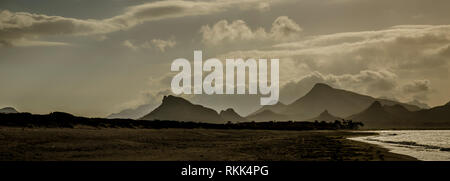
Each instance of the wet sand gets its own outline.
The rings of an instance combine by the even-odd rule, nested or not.
[[[347,131],[289,131],[255,130],[225,130],[203,129],[142,129],[112,128],[101,129],[91,128],[20,128],[0,127],[0,160],[23,160],[27,161],[44,160],[126,160],[159,161],[287,161],[337,161],[341,160],[348,161],[415,161],[413,157],[392,153],[386,149],[378,146],[346,139],[347,137],[371,135],[375,133],[358,133]]]

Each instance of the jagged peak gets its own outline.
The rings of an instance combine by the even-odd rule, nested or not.
[[[328,89],[334,89],[332,87],[327,84],[323,83],[316,83],[313,87],[313,89],[319,89],[317,88]]]
[[[369,109],[378,108],[382,108],[382,104],[378,101],[374,101],[369,107]]]
[[[326,109],[319,115],[330,115],[329,111]]]
[[[184,104],[182,103],[189,104],[193,104],[191,103],[187,100],[183,98],[171,95],[167,95],[169,96],[164,96],[162,102],[164,104],[169,104],[173,103],[178,104]]]
[[[334,90],[335,90],[335,89],[328,85],[323,83],[316,83],[313,87],[308,93],[307,95],[308,95],[324,94],[325,92],[325,94]]]
[[[233,108],[229,108],[225,110],[223,110],[219,113],[221,114],[226,113],[236,113],[234,109]]]

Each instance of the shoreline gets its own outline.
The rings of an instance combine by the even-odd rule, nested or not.
[[[419,161],[410,156],[393,153],[387,149],[380,146],[348,139],[353,137],[374,135],[378,133],[357,133],[349,131],[289,131],[267,130],[227,130],[205,129],[179,129],[175,128],[163,129],[101,128],[103,129],[87,128],[22,128],[0,127],[0,160],[44,161],[57,160],[93,160],[97,161],[106,160],[149,161]]]
[[[389,150],[393,153],[411,156],[421,161],[450,161],[450,148],[448,145],[448,141],[447,139],[450,132],[449,130],[380,130],[376,131],[362,131],[365,132],[373,132],[377,133],[376,135],[363,137],[348,138],[354,141],[357,141],[380,146]]]
[[[351,141],[356,142],[359,144],[363,144],[372,145],[383,152],[390,158],[384,161],[422,161],[412,156],[404,154],[396,153],[392,152],[392,150],[381,145],[377,144],[370,143],[358,140],[350,139],[351,138],[357,138],[370,136],[375,135],[379,135],[379,133],[373,132],[369,132],[375,130],[363,130],[364,132],[355,131],[353,132],[357,134],[360,133],[369,133],[366,135],[355,135],[346,137],[347,140]]]

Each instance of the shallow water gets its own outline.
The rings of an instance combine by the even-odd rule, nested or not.
[[[374,132],[379,133],[379,135],[360,137],[349,138],[349,139],[379,145],[388,149],[392,152],[395,153],[407,155],[414,157],[420,160],[429,161],[450,161],[450,130],[384,130],[382,131],[366,131],[369,132]]]

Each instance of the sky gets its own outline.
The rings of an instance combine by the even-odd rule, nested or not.
[[[0,107],[12,106],[20,111],[44,114],[55,111],[62,111],[82,116],[101,117],[127,109],[133,109],[143,105],[155,107],[161,103],[162,96],[170,94],[170,83],[174,73],[170,71],[170,64],[177,58],[184,58],[193,61],[193,50],[203,50],[203,58],[280,58],[280,100],[284,103],[289,103],[302,96],[316,83],[326,83],[332,86],[376,97],[388,98],[405,102],[415,101],[434,106],[442,105],[450,101],[450,63],[450,1],[446,0],[239,0],[181,1],[107,0],[69,0],[65,1],[51,0],[1,0],[0,8]],[[239,114],[246,115],[259,108],[259,96],[241,95],[183,95],[190,101],[217,109],[234,108]]]

